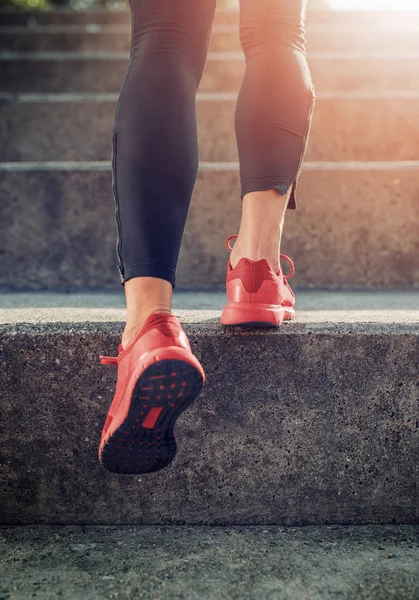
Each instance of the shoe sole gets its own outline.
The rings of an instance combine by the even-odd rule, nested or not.
[[[188,362],[177,359],[167,359],[155,362],[143,371],[135,384],[128,413],[121,425],[111,434],[99,452],[100,463],[109,471],[122,474],[135,474],[155,472],[167,466],[175,458],[177,447],[174,432],[174,427],[177,419],[193,402],[199,394],[203,385],[203,378],[198,369]]]
[[[223,311],[220,319],[220,323],[226,325],[235,325],[257,327],[280,327],[284,320],[292,320],[295,316],[295,310],[290,307],[280,307],[269,305],[255,305],[250,304],[246,305],[242,304],[238,305],[228,304]]]

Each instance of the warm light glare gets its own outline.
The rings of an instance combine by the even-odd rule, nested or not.
[[[327,0],[327,4],[332,8],[338,10],[372,10],[376,9],[383,10],[419,10],[419,0]]]
[[[309,0],[314,8],[330,8],[336,10],[357,10],[404,10],[408,11],[419,10],[419,0]],[[224,0],[224,4],[228,7],[239,9],[239,0]]]

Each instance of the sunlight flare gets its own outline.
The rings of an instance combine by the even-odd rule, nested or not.
[[[419,0],[326,0],[325,4],[326,4],[331,8],[338,10],[411,10],[409,11],[419,10]]]

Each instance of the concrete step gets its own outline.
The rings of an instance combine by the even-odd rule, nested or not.
[[[0,91],[16,93],[29,92],[59,93],[70,92],[119,92],[128,67],[128,52],[40,52],[36,53],[0,52]],[[318,91],[361,90],[419,90],[418,52],[390,51],[372,55],[355,50],[351,52],[312,52],[309,57],[309,61],[314,82]],[[213,52],[209,53],[200,88],[204,92],[221,92],[238,91],[244,71],[244,61],[242,52],[232,53]]]
[[[131,21],[129,10],[103,10],[99,9],[89,10],[72,10],[58,9],[45,11],[35,10],[16,11],[0,9],[0,25],[5,26],[18,26],[25,25],[29,27],[48,25],[87,25],[92,24],[113,26],[118,25],[129,25]],[[322,26],[351,27],[355,29],[387,29],[419,27],[419,10],[352,10],[348,11],[342,10],[311,10],[309,2],[307,20],[309,24]],[[237,25],[239,18],[239,11],[232,9],[219,10],[215,14],[215,25]]]
[[[21,309],[15,295],[0,298],[0,303],[15,307],[0,310],[0,341],[2,372],[1,441],[3,463],[1,521],[5,524],[51,523],[68,524],[256,524],[301,525],[306,524],[419,523],[418,483],[419,467],[418,420],[419,298],[416,293],[416,310],[402,310],[412,302],[412,294],[400,294],[357,296],[356,301],[364,310],[356,311],[341,302],[339,311],[327,309],[338,304],[330,293],[323,293],[322,310],[300,311],[296,320],[277,331],[221,327],[218,322],[221,298],[204,303],[200,294],[196,305],[211,307],[199,310],[174,309],[181,318],[194,350],[206,369],[207,383],[198,401],[180,420],[176,430],[179,447],[177,459],[164,471],[147,476],[118,476],[107,473],[97,462],[99,435],[114,391],[116,370],[99,364],[98,354],[115,354],[126,314],[122,308],[103,308],[104,294],[96,295],[82,306],[68,294],[43,303],[41,294],[34,306],[28,298]],[[181,296],[176,295],[175,307],[184,305]]]
[[[89,25],[93,24],[113,26],[128,25],[132,22],[129,10],[113,9],[96,9],[78,10],[73,8],[69,9],[62,9],[56,8],[53,10],[20,10],[0,9],[0,24],[3,26],[27,26],[29,27],[51,25],[59,25],[64,23],[71,26]],[[223,10],[221,8],[215,12],[214,24],[231,25],[238,23],[238,11],[229,9]],[[415,14],[413,10],[411,18],[407,17],[410,22],[415,19]],[[330,19],[327,15],[321,17],[322,21]]]
[[[419,162],[308,163],[301,177],[298,196],[299,211],[288,211],[283,248],[296,262],[295,286],[312,287],[419,287],[419,202]],[[119,288],[115,253],[116,231],[109,162],[87,163],[0,163],[1,198],[0,203],[0,251],[2,258],[0,269],[0,286],[9,289],[42,289]],[[240,211],[238,165],[234,163],[202,163],[189,215],[180,257],[177,283],[180,287],[206,288],[224,285],[228,255],[224,244],[226,237],[238,230]]]
[[[64,22],[58,25],[16,26],[0,26],[0,51],[38,52],[43,51],[129,51],[131,40],[131,25],[69,25]],[[419,52],[419,25],[406,23],[403,27],[396,28],[378,27],[362,28],[349,25],[330,26],[313,23],[309,19],[307,25],[308,51],[323,51],[340,52],[351,51],[355,48],[367,54],[394,51]],[[209,46],[210,51],[233,52],[241,50],[238,25],[214,25]]]
[[[118,94],[0,94],[0,118],[3,124],[0,142],[0,153],[2,161],[109,160],[111,155],[111,136]],[[416,160],[419,143],[419,90],[395,92],[322,92],[318,94],[309,146],[306,157],[308,161],[387,160]],[[239,160],[234,129],[234,109],[237,95],[233,93],[220,93],[216,94],[200,93],[197,98],[198,127],[201,159],[205,161],[226,162]]]
[[[161,526],[125,527],[105,526],[99,527],[63,526],[6,527],[1,529],[2,583],[3,597],[26,599],[31,597],[94,600],[117,597],[210,600],[225,598],[231,600],[334,600],[351,600],[355,598],[416,600],[419,596],[419,577],[417,567],[419,559],[418,526],[339,526],[293,528],[275,527],[173,527]]]

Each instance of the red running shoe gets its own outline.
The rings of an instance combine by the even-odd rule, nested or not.
[[[188,338],[177,318],[173,315],[154,313],[147,318],[143,326],[129,346],[124,350],[121,343],[118,349],[118,357],[100,356],[100,363],[105,364],[113,364],[118,366],[118,374],[115,395],[104,426],[99,451],[99,460],[104,467],[112,472],[129,474],[154,472],[165,467],[174,459],[176,452],[176,443],[173,430],[177,418],[190,406],[201,390],[205,377],[204,371],[198,360],[192,353]]]
[[[292,260],[284,255],[280,255],[283,259],[287,260],[290,266],[290,272],[287,276],[282,273],[281,269],[275,274],[267,258],[255,261],[245,258],[240,259],[234,270],[229,260],[227,268],[226,288],[228,301],[221,315],[220,322],[226,325],[244,325],[273,327],[281,325],[284,320],[294,319],[295,315],[294,305],[295,301],[295,296],[288,283],[288,279],[294,274],[294,266]],[[227,248],[231,251],[230,240],[238,236],[234,235],[228,238],[226,242]]]

